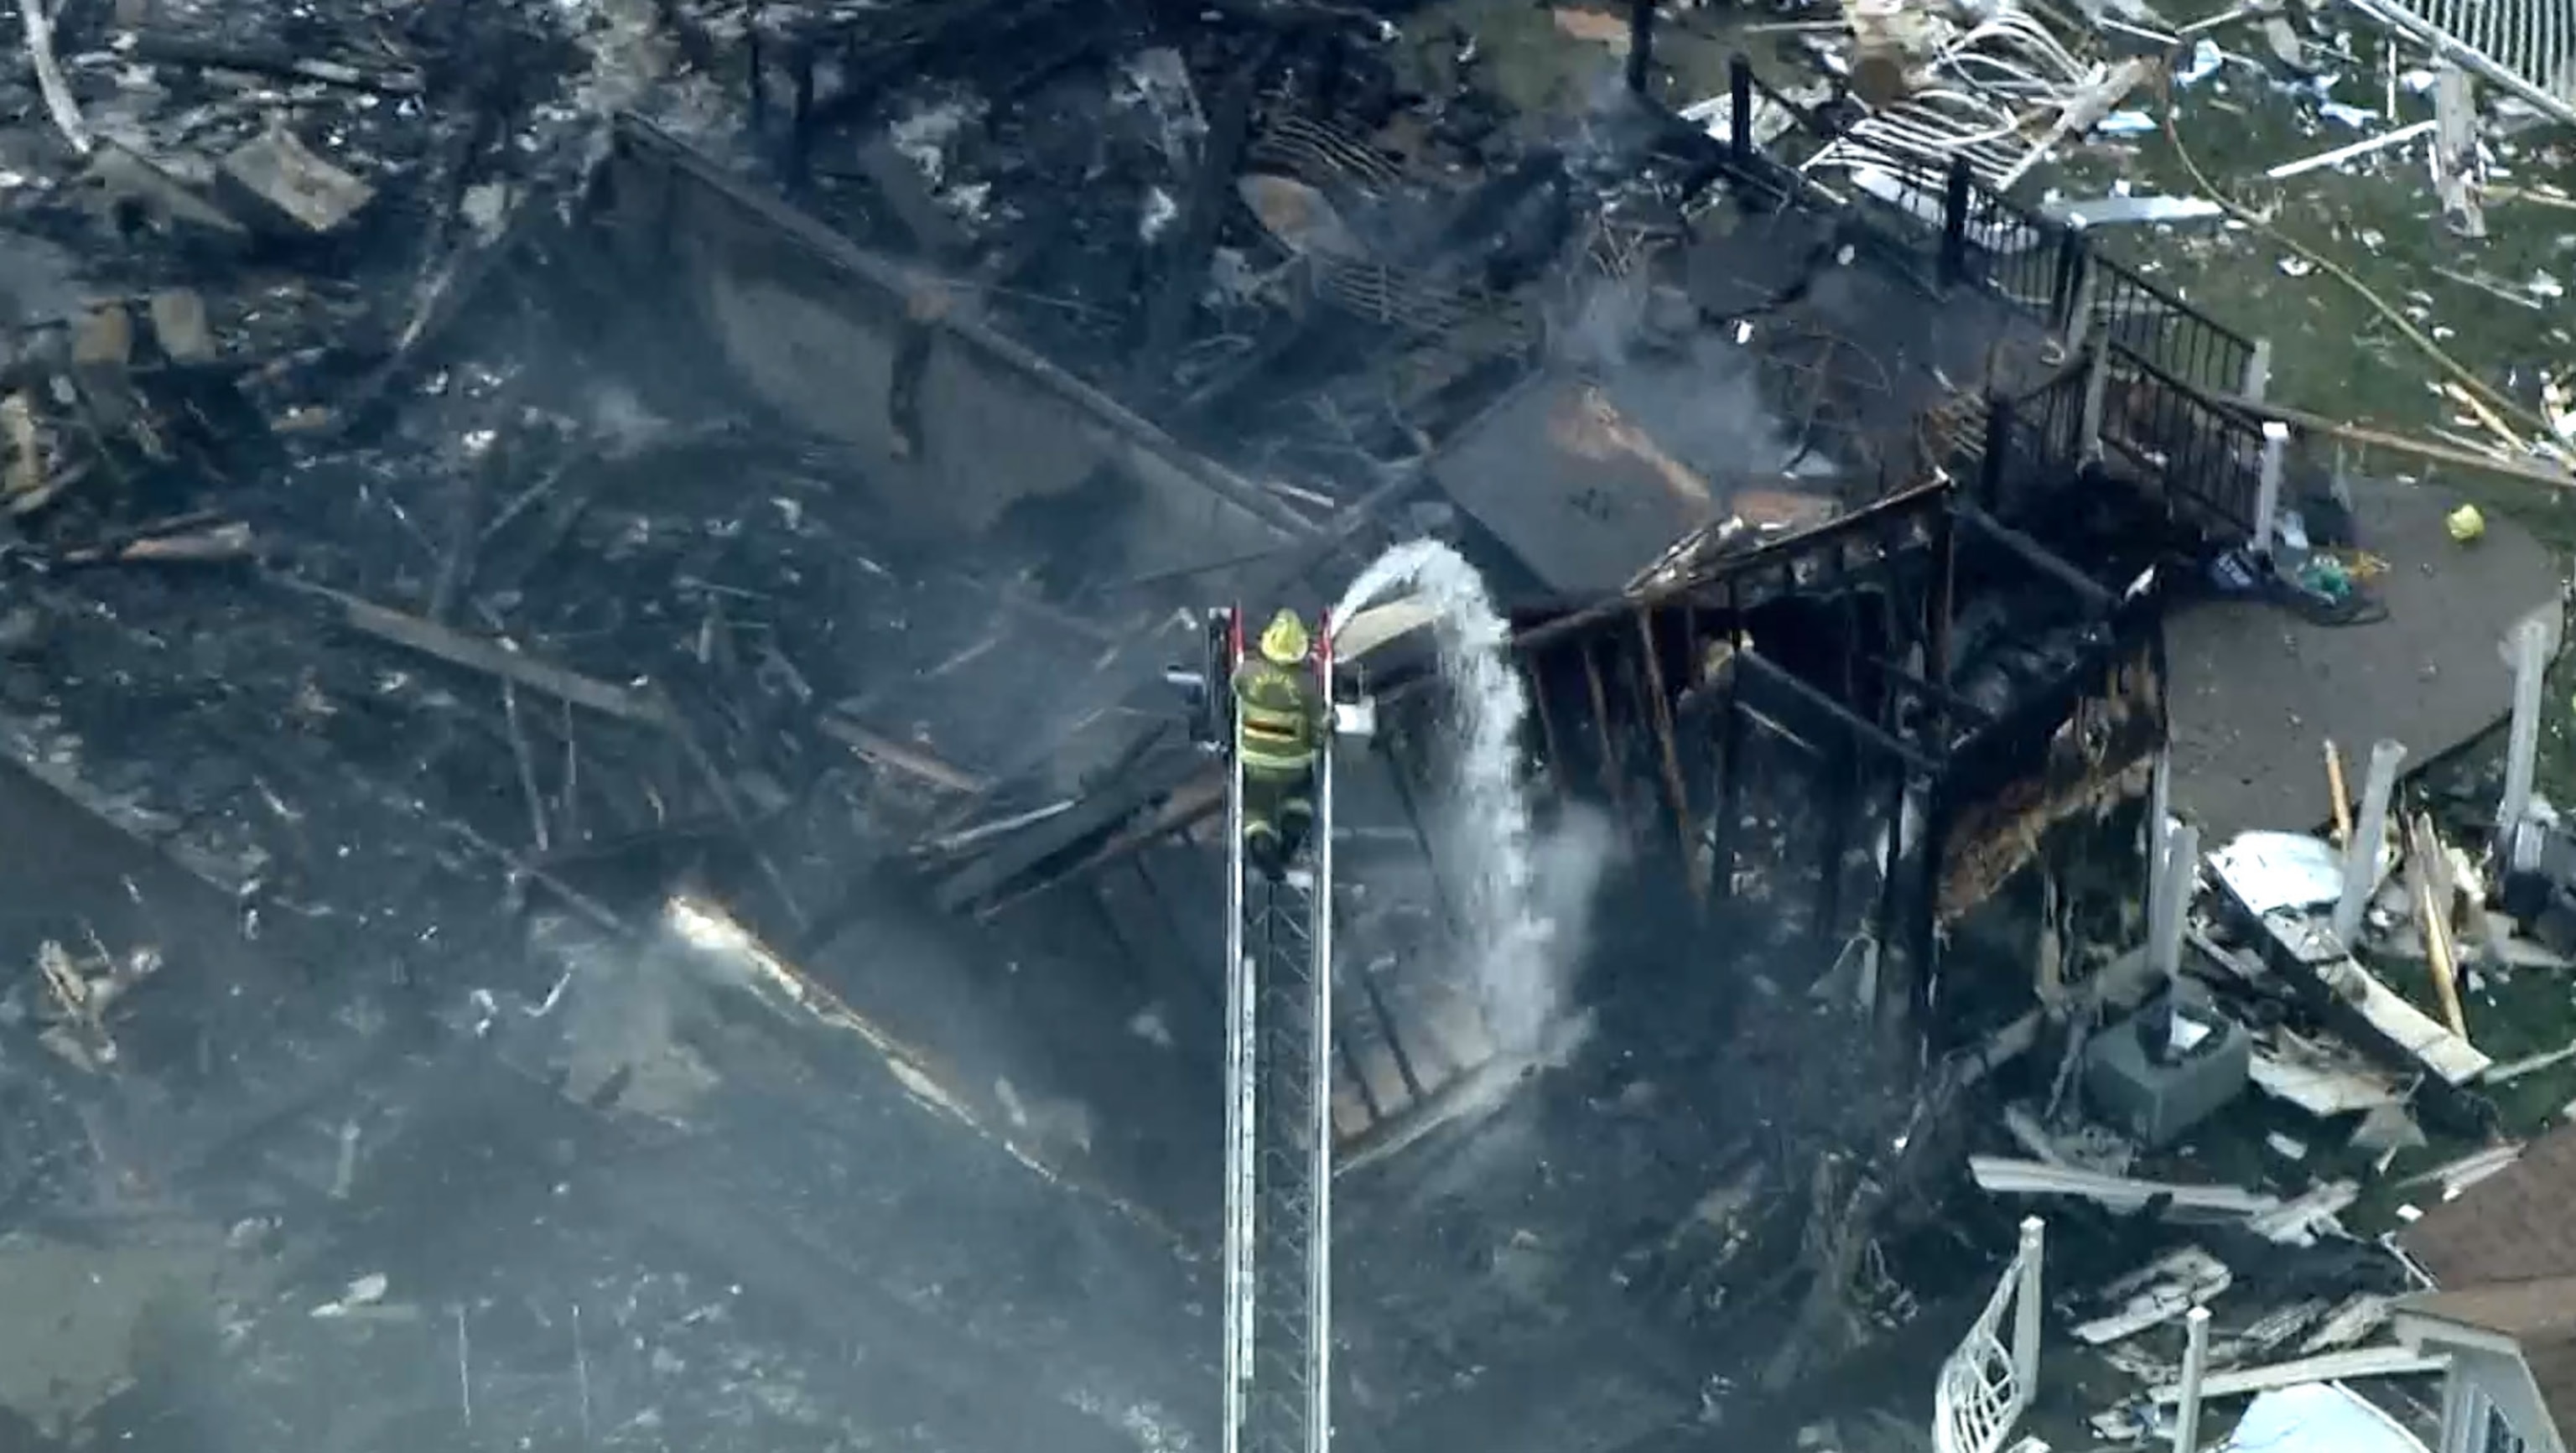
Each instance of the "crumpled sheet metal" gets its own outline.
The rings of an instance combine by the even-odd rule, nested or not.
[[[2576,0],[2349,0],[2357,9],[2390,29],[2429,48],[2566,124],[2576,125]]]

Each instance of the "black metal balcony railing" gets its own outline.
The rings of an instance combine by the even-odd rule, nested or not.
[[[2157,482],[2177,516],[2230,543],[2251,535],[2263,438],[2258,420],[2216,401],[2244,391],[2256,345],[2129,267],[2092,249],[2081,230],[2047,217],[1987,187],[1960,160],[1947,167],[1889,159],[1888,178],[1932,205],[1910,207],[1838,202],[1785,157],[1809,154],[1831,137],[1831,126],[1762,83],[1742,55],[1730,65],[1729,124],[1715,166],[1739,185],[1782,202],[1860,207],[1882,244],[1938,286],[1986,290],[2062,335],[2098,340],[2109,357],[2100,400],[2090,400],[2094,379],[2073,369],[2033,396],[2017,400],[1987,440],[2010,448],[1986,466],[2067,470],[2079,465],[2088,403],[2097,402],[2100,437],[2114,461]],[[1774,108],[1791,119],[1787,132],[1772,148],[1755,143],[1755,111]]]

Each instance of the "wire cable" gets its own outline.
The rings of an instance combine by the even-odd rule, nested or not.
[[[2269,220],[2214,185],[2198,165],[2187,146],[2180,126],[2177,96],[2169,75],[2164,79],[2164,126],[2176,156],[2200,194],[2208,197],[2234,218],[2298,256],[2337,281],[2368,305],[2460,386],[2496,412],[2544,438],[2552,432],[2544,420],[2495,389],[2438,345],[2432,338],[2341,263],[2292,238]]]

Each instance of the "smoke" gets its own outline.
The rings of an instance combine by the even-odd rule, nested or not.
[[[1772,476],[1810,477],[1834,474],[1840,465],[1826,450],[1803,447],[1799,434],[1764,395],[1755,338],[1738,341],[1738,330],[1705,327],[1694,304],[1670,287],[1658,289],[1640,277],[1597,279],[1585,288],[1551,338],[1558,360],[1596,381],[1612,405],[1678,463],[1717,482]]]
[[[1503,1055],[1526,1057],[1540,1053],[1565,1015],[1572,968],[1581,961],[1592,898],[1608,855],[1608,833],[1595,817],[1575,817],[1543,836],[1535,830],[1523,768],[1521,733],[1530,709],[1524,686],[1509,660],[1508,628],[1474,568],[1442,541],[1420,540],[1398,545],[1361,573],[1333,612],[1337,622],[1403,589],[1430,606],[1438,669],[1448,691],[1436,789],[1425,826],[1459,896],[1463,954],[1479,991],[1489,1031]]]

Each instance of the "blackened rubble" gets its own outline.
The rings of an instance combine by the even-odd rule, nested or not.
[[[1618,105],[1545,145],[1493,129],[1478,94],[1401,98],[1365,26],[1219,25],[1180,48],[1078,6],[1056,12],[1060,44],[973,53],[891,42],[878,12],[758,36],[765,112],[744,137],[706,123],[719,29],[605,18],[526,50],[529,93],[423,121],[399,169],[303,109],[304,147],[374,193],[356,215],[275,205],[255,223],[178,161],[193,132],[150,133],[136,269],[164,292],[193,285],[222,358],[214,376],[266,430],[207,429],[128,496],[84,416],[41,389],[47,484],[97,459],[25,516],[13,583],[37,612],[36,654],[11,675],[17,754],[216,883],[243,927],[321,991],[266,997],[199,1029],[193,1097],[248,1108],[156,1126],[160,1177],[275,1221],[303,1304],[380,1273],[369,1308],[423,1293],[417,1334],[456,1356],[459,1408],[383,1415],[395,1443],[460,1412],[486,1354],[521,1336],[548,1381],[521,1412],[483,1393],[484,1420],[559,1429],[632,1371],[580,1351],[565,1386],[570,1309],[650,1251],[616,1238],[685,1243],[674,1264],[729,1278],[817,1342],[914,1342],[858,1297],[825,1308],[747,1238],[794,1233],[808,1257],[862,1256],[857,1276],[921,1289],[926,1225],[953,1230],[955,1202],[867,1221],[851,1188],[885,1166],[942,1187],[1018,1172],[989,1142],[859,1142],[843,1125],[795,1141],[775,1041],[679,1012],[635,961],[668,951],[659,903],[692,880],[753,932],[811,953],[789,1001],[826,1049],[994,1128],[1016,1151],[1143,1201],[1187,1232],[1213,1221],[1206,983],[1156,967],[1105,992],[1080,957],[1206,961],[1115,941],[1158,922],[1184,949],[1213,930],[1203,855],[1162,848],[1136,890],[1157,906],[1078,936],[1048,904],[988,935],[925,923],[903,888],[853,880],[924,840],[934,898],[965,910],[1028,895],[1105,834],[1167,838],[1197,759],[1133,705],[1183,631],[1139,632],[1217,591],[1261,595],[1344,573],[1389,533],[1444,522],[1502,569],[1510,553],[1426,492],[1479,422],[1535,386],[1537,320],[1599,309],[1622,342],[1707,306],[1669,268],[1688,155],[1639,172],[1657,132]],[[1707,1393],[1699,1346],[1754,1200],[1844,1208],[1864,1182],[1829,1160],[1798,1168],[1856,1123],[1821,1112],[1768,1154],[1721,1150],[1734,1199],[1706,1207],[1705,1187],[1658,1184],[1615,1235],[1579,1235],[1634,1172],[1711,1149],[1695,1112],[1643,1123],[1605,1161],[1540,1173],[1514,1308],[1600,1283],[1576,1328],[1616,1439],[1688,1422]],[[1383,1303],[1354,1299],[1352,1337],[1429,1356],[1385,1363],[1359,1405],[1413,1431],[1486,1426],[1538,1381],[1471,1375],[1561,1362],[1562,1343],[1439,1273],[1490,1236],[1490,1196],[1414,1223],[1400,1189],[1375,1214],[1387,1228]],[[1119,1371],[1002,1369],[1048,1353],[1002,1322],[1009,1291],[942,1290],[992,1377],[1074,1408],[1082,1427],[1181,1404],[1213,1339],[1125,1212],[1061,1213],[1080,1255],[1138,1293],[1105,1341]],[[1801,409],[1790,452],[1830,459],[1834,507],[1910,481],[1922,396],[1855,365],[1829,325],[1757,324],[1759,409]],[[532,1267],[526,1317],[485,1307],[417,1242],[406,1216],[483,1182],[534,1193],[507,1167],[567,1161],[616,1233],[583,1272]],[[1729,440],[1656,444],[1674,425],[1634,397],[1687,386],[1688,370],[1644,359],[1570,430],[1578,455],[1604,442],[1702,480]],[[1634,571],[1724,558],[1752,480],[1621,538]],[[202,352],[184,304],[121,311],[150,335],[125,351],[77,347],[64,374],[139,381]],[[249,530],[258,559],[73,573],[82,552]],[[426,42],[419,98],[318,81],[312,107],[436,114],[470,65]],[[759,1234],[615,1145],[663,1120],[695,1132],[656,1148],[759,1207]],[[524,947],[523,908],[641,942],[569,971]],[[1447,1065],[1413,1051],[1406,1091],[1466,1097],[1499,1074],[1462,1043]],[[1647,1075],[1567,1081],[1552,1139],[1587,1121],[1601,1099],[1651,1104]],[[1075,1436],[1025,1412],[953,1405],[921,1415],[974,1444],[997,1416],[1052,1447]],[[774,183],[849,233],[937,261],[937,276],[856,252],[763,193]],[[488,1107],[450,1125],[417,1109],[452,1078],[494,1079]],[[1773,1279],[1733,1316],[1748,1347],[1807,1283]],[[538,82],[549,49],[595,67],[559,94]],[[1390,955],[1422,916],[1394,901],[1372,945]],[[637,63],[679,67],[663,91],[621,83]],[[219,233],[232,255],[192,264],[190,229]],[[269,120],[241,107],[224,141],[258,143]],[[649,101],[657,119],[607,123],[601,108]],[[1856,1265],[1858,1238],[1817,1244],[1828,1265]],[[1804,1294],[1840,1318],[1840,1274]],[[1805,239],[1810,263],[1833,263],[1831,236]]]
[[[1048,660],[1013,628],[1043,597],[1029,561],[968,569],[873,519],[849,442],[659,413],[579,350],[584,295],[559,287],[614,106],[642,95],[629,66],[670,39],[653,17],[529,7],[438,31],[423,15],[271,16],[276,33],[248,35],[169,13],[132,43],[67,27],[55,37],[83,113],[93,185],[66,138],[31,146],[13,214],[12,336],[5,739],[18,762],[188,868],[198,882],[126,871],[132,907],[75,898],[12,927],[9,961],[67,967],[11,981],[0,1065],[16,1108],[2,1188],[14,1223],[81,1229],[141,1208],[191,1223],[241,1278],[221,1307],[191,1302],[133,1393],[106,1401],[123,1365],[22,1433],[212,1448],[235,1436],[409,1448],[582,1435],[638,1447],[825,1447],[899,1428],[923,1446],[1130,1446],[1211,1383],[1182,1268],[1137,1216],[1066,1193],[945,1111],[939,1076],[807,984],[749,1025],[671,976],[662,889],[692,874],[786,939],[873,853],[956,817],[989,777],[952,759],[1022,764],[1040,718],[997,723],[968,666],[1022,680]],[[541,906],[595,938],[585,953],[530,952],[527,908]],[[186,966],[111,1003],[102,969],[160,951]],[[9,809],[13,842],[62,844],[75,829],[33,806]],[[12,1270],[77,1255],[48,1235],[10,1249]],[[1048,1126],[1044,1094],[1002,1086],[1024,1120]],[[44,896],[42,863],[20,851],[16,897]],[[955,727],[936,744],[916,739],[921,713]],[[688,120],[685,81],[658,97]]]
[[[2146,762],[2165,728],[2158,611],[2135,497],[2070,458],[2088,368],[2061,353],[2074,297],[2017,295],[1978,246],[1817,214],[1786,170],[1614,92],[1579,119],[1516,118],[1478,86],[1465,40],[1399,67],[1386,16],[1288,4],[1190,15],[1106,2],[740,8],[608,1],[474,15],[160,17],[134,35],[59,34],[81,126],[30,148],[9,277],[25,323],[10,368],[0,739],[23,765],[192,872],[47,910],[5,960],[42,966],[0,999],[0,1079],[37,1128],[0,1163],[0,1196],[82,1231],[137,1204],[193,1223],[242,1270],[215,1352],[179,1344],[128,1399],[56,1409],[44,1433],[152,1433],[171,1401],[273,1441],[412,1448],[585,1438],[657,1447],[1176,1447],[1213,1431],[1213,1289],[1190,1260],[1216,1223],[1217,871],[1201,827],[1223,796],[1163,680],[1211,599],[1316,604],[1390,539],[1449,537],[1504,586],[1562,820],[1604,815],[1623,859],[1584,1026],[1502,1053],[1442,957],[1442,883],[1406,795],[1435,698],[1402,645],[1369,669],[1390,703],[1390,753],[1354,766],[1353,976],[1334,1114],[1348,1160],[1345,1436],[1559,1448],[1766,1432],[1837,1391],[1843,1355],[1968,1287],[1934,1212],[1987,1061],[1939,1052],[2025,1006],[2022,925],[1979,910],[2034,885],[2070,978],[2122,932]],[[2142,380],[2124,374],[2087,425],[2119,443]],[[1741,948],[1713,973],[1674,943]]]
[[[1281,87],[1262,94],[1230,188],[1245,204],[1221,239],[1197,324],[1207,357],[1179,348],[1169,381],[1128,377],[1154,330],[1153,225],[1194,124],[1118,167],[1076,156],[1075,246],[1025,261],[1008,239],[1036,226],[1012,191],[1035,180],[978,150],[1065,103],[1116,108],[1135,68],[1170,75],[1169,60],[1063,63],[1034,94],[949,75],[803,139],[872,155],[860,172],[793,174],[843,229],[876,244],[1049,273],[1047,290],[995,289],[990,312],[1186,433],[1299,480],[1282,494],[1317,511],[1370,498],[1463,541],[1524,607],[1533,676],[1541,637],[1560,643],[1540,690],[1559,710],[1545,756],[1558,781],[1590,776],[1619,807],[1627,843],[1665,842],[1659,798],[1693,841],[1712,817],[1735,842],[1718,879],[1762,909],[1737,931],[1796,969],[1797,1007],[1648,966],[1688,930],[1656,883],[1599,959],[1636,965],[1588,1059],[1570,1042],[1499,1056],[1467,995],[1409,967],[1439,957],[1439,865],[1375,851],[1341,928],[1344,951],[1371,964],[1345,1024],[1337,1119],[1353,1158],[1390,1160],[1447,1120],[1479,1121],[1520,1077],[1563,1062],[1482,1137],[1440,1144],[1345,1196],[1354,1402],[1387,1439],[1621,1443],[1755,1410],[1913,1309],[1882,1257],[1929,1200],[1916,1192],[1955,1143],[1958,1108],[1938,1078],[1919,1099],[1852,1046],[1870,1035],[1853,999],[1903,1005],[1910,947],[1888,941],[1880,871],[1845,886],[1839,866],[1913,800],[1886,781],[1837,781],[1794,749],[1875,725],[1806,682],[1837,649],[1875,651],[1861,701],[1914,700],[1907,741],[1960,746],[2046,681],[2069,694],[2038,736],[2085,736],[2084,754],[1991,734],[1943,859],[1939,909],[1913,899],[1923,925],[1974,909],[2064,819],[2115,846],[2161,722],[2160,682],[2139,657],[2070,681],[2143,553],[2125,558],[2064,517],[2051,537],[2107,567],[2100,580],[1976,509],[1943,519],[1934,472],[2000,445],[2018,483],[2024,441],[1981,395],[2053,392],[2044,326],[1976,291],[1936,306],[1900,271],[1851,264],[1873,237],[1781,207],[1755,180],[1712,194],[1705,154],[1618,102],[1557,138],[1421,124],[1471,107],[1368,112],[1371,42],[1357,28],[1285,42]],[[937,861],[941,901],[988,916],[1019,964],[1143,959],[1154,1018],[1212,1076],[1215,992],[1195,966],[1218,954],[1211,855],[1176,836],[1217,809],[1217,779],[1195,755],[1145,737],[1121,774]],[[1705,758],[1658,763],[1645,718],[1678,707],[1695,742],[1756,695],[1730,687],[1728,661],[1775,688],[1759,709],[1797,725],[1758,732],[1721,778],[1770,783],[1708,805]],[[1832,618],[1883,586],[1938,642],[1838,635]],[[1402,770],[1354,788],[1359,842],[1408,839]],[[1909,563],[1947,550],[1955,526],[1974,607],[1956,615]],[[1229,71],[1190,52],[1203,114],[1222,138]],[[1266,40],[1231,42],[1220,25],[1193,40],[1238,66],[1278,60]],[[1726,562],[1805,529],[1813,539],[1730,582]],[[1255,575],[1254,599],[1321,563],[1317,546]],[[1883,662],[1958,647],[1928,685]],[[912,146],[920,174],[883,178],[882,146]],[[1323,46],[1343,54],[1307,89],[1295,59]],[[1446,497],[1397,494],[1418,464]],[[1567,614],[1573,600],[1625,586],[1636,596]],[[1825,522],[1872,504],[1885,512],[1839,533]],[[1711,1041],[1744,1076],[1707,1077]],[[1581,539],[1538,509],[1569,509]]]

